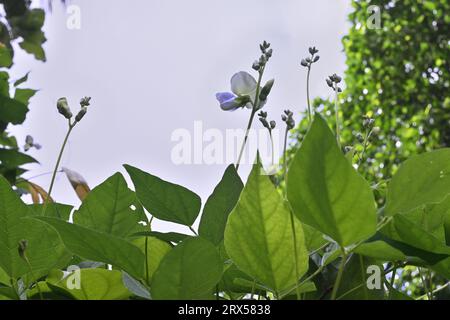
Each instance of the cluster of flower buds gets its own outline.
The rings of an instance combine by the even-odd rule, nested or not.
[[[41,149],[41,145],[35,142],[33,137],[29,135],[27,135],[25,141],[24,149],[25,151],[29,151],[30,149],[34,147],[35,148],[38,150]]]
[[[342,78],[336,74],[332,74],[334,75],[329,76],[326,80],[328,86],[334,90],[338,92],[342,92],[342,90],[338,85],[342,80]]]
[[[272,56],[273,52],[273,51],[270,47],[270,43],[263,41],[263,42],[264,43],[260,44],[260,49],[262,53],[262,54],[259,59],[260,60],[257,60],[253,63],[252,68],[257,71],[261,71]]]
[[[270,121],[270,123],[267,119],[267,112],[261,111],[260,110],[259,115],[258,113],[259,119],[265,128],[267,128],[269,131],[270,133],[276,126],[276,122],[273,120]]]
[[[366,115],[364,116],[363,117],[363,127],[368,130],[370,130],[374,127],[375,121],[374,119]]]
[[[68,103],[67,98],[64,97],[57,100],[57,108],[60,114],[61,114],[67,119],[72,119],[73,115],[71,111]],[[91,97],[84,97],[80,100],[80,104],[81,108],[80,110],[75,117],[75,123],[80,122],[87,112],[87,108],[90,104]]]
[[[285,122],[288,130],[290,130],[294,128],[295,126],[295,121],[293,118],[293,112],[289,110],[285,110],[283,115],[281,117],[283,122]]]
[[[308,57],[304,59],[301,60],[301,65],[304,67],[311,68],[311,65],[316,62],[319,61],[320,57],[319,55],[315,55],[320,51],[315,47],[310,47],[309,49],[310,57]]]

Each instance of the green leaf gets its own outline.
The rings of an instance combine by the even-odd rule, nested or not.
[[[136,296],[142,298],[149,300],[151,299],[151,297],[150,293],[147,288],[140,283],[140,282],[133,278],[129,275],[126,272],[122,271],[122,279],[124,284],[128,289],[128,290]]]
[[[27,72],[25,75],[14,82],[14,86],[16,87],[24,83],[28,80],[28,77],[30,72]]]
[[[353,252],[382,261],[402,261],[406,260],[405,254],[400,250],[390,245],[384,241],[380,237],[376,235],[367,241],[361,244],[353,250]]]
[[[62,220],[48,217],[36,217],[35,219],[45,222],[54,228],[59,234],[64,244],[68,250],[84,259],[102,262],[110,264],[125,271],[137,279],[142,279],[144,272],[144,264],[145,258],[141,251],[135,246],[129,242],[117,237],[63,221]]]
[[[34,96],[36,94],[37,90],[31,89],[24,89],[18,88],[15,90],[14,99],[26,105],[30,104],[29,103],[30,98]]]
[[[271,182],[269,177],[261,172],[262,168],[259,161],[253,167],[247,182],[242,192],[238,203],[228,218],[224,240],[226,251],[234,263],[244,272],[275,292],[279,292],[297,283],[295,264],[294,238],[291,222],[291,214],[286,204]],[[299,278],[308,270],[308,254],[306,250],[303,231],[299,221],[293,216],[295,222],[296,250],[298,261],[297,271]]]
[[[64,291],[69,295],[78,300],[121,300],[129,298],[131,294],[129,290],[125,286],[122,280],[122,273],[116,270],[96,269],[80,269],[64,277],[62,272],[59,272],[58,276],[54,275],[46,281],[51,288],[57,287]],[[76,277],[79,276],[79,283],[77,283]],[[76,288],[78,284],[80,288]]]
[[[199,227],[199,235],[209,240],[216,245],[220,244],[223,240],[224,232],[227,220],[230,213],[235,206],[239,198],[239,196],[243,188],[243,184],[236,170],[234,165],[229,165],[224,174],[221,180],[207,201],[204,208]]]
[[[355,170],[343,154],[338,146],[334,135],[329,128],[326,122],[320,115],[316,115],[314,120],[300,148],[294,157],[288,173],[287,191],[288,197],[295,214],[305,223],[331,237],[342,246],[346,246],[367,238],[375,233],[377,223],[374,197],[369,185]]]
[[[173,232],[164,233],[153,231],[145,231],[143,232],[138,232],[132,235],[132,236],[139,237],[141,236],[154,237],[168,243],[178,243],[186,239],[187,238],[191,237],[191,236],[184,234]]]
[[[1,95],[0,96],[0,121],[8,123],[8,122],[16,125],[24,122],[26,115],[29,110],[26,104],[20,101]]]
[[[2,43],[0,43],[0,67],[4,67],[9,68],[11,67],[13,62],[12,59],[11,50]]]
[[[424,205],[442,202],[450,193],[450,149],[446,148],[411,157],[401,165],[399,169],[392,179],[388,186],[387,203],[386,202],[385,214],[391,216],[409,212]]]
[[[67,253],[56,232],[46,225],[26,218],[31,215],[30,209],[21,200],[4,178],[0,175],[0,268],[10,277],[16,279],[29,273],[29,268],[26,262],[19,256],[18,247],[19,241],[26,240],[28,243],[25,253],[33,270],[33,275],[37,277],[44,275],[50,270],[59,264],[63,258],[67,258]]]
[[[155,217],[162,220],[173,222],[189,226],[193,224],[199,213],[201,205],[201,201],[200,197],[191,191],[181,186],[167,182],[157,177],[129,165],[124,165],[125,168],[129,174],[134,184],[138,198],[144,207]]]
[[[144,255],[146,254],[147,259],[146,263],[144,259],[145,278],[148,284],[151,285],[153,275],[159,266],[161,261],[166,255],[166,254],[172,250],[172,246],[166,242],[158,239],[154,237],[142,237],[133,240],[132,243],[141,250]]]
[[[399,215],[394,218],[394,225],[397,232],[403,242],[417,248],[437,254],[450,255],[450,247],[446,245],[433,235],[407,219],[407,218],[401,215]]]
[[[169,300],[204,299],[210,295],[212,290],[220,280],[222,275],[222,263],[218,252],[212,243],[202,238],[188,238],[178,245],[165,256],[153,276],[152,288],[151,292],[153,299]]]
[[[24,164],[33,163],[37,163],[37,160],[30,156],[13,149],[0,149],[0,161],[1,165],[7,168],[11,169],[15,168]]]
[[[69,221],[70,215],[73,208],[73,206],[64,204],[54,203],[48,203],[45,212],[44,212],[46,217],[51,217],[60,219],[65,221]],[[33,205],[29,205],[32,210],[33,214],[37,216],[41,216],[43,211],[43,204],[31,204]]]
[[[91,191],[89,193],[79,209],[74,214],[74,223],[101,232],[123,238],[126,238],[135,233],[146,229],[140,222],[148,222],[143,210],[136,197],[135,193],[129,189],[125,180],[120,173],[116,173]]]

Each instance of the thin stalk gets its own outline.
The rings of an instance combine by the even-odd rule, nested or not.
[[[335,91],[335,106],[336,130],[336,137],[338,145],[341,146],[340,141],[340,130],[339,115],[338,98],[338,89],[336,86]]]
[[[449,286],[450,286],[450,281],[448,282],[442,286],[432,291],[432,293],[433,295],[443,290]],[[429,296],[427,295],[429,294],[425,294],[417,298],[415,299],[417,300],[421,300]]]
[[[366,284],[366,280],[364,268],[364,264],[362,255],[359,255],[360,270],[361,274],[364,294],[365,299],[368,300],[368,296],[367,287],[365,284]]]
[[[264,71],[264,67],[260,70],[259,74],[256,91],[251,114],[248,123],[244,139],[240,149],[240,151],[235,167],[236,167],[236,171],[238,171],[245,147],[246,144],[248,139],[249,134],[255,115],[258,109],[259,99],[260,87]]]
[[[34,275],[34,273],[31,265],[27,257],[25,256],[24,255],[24,259],[29,269],[31,277],[32,277],[35,282],[36,280],[36,286],[39,294],[40,300],[44,300],[43,294],[41,290],[39,285],[38,280]]]
[[[310,101],[310,95],[309,91],[310,83],[310,78],[311,66],[308,66],[307,77],[307,87],[306,89],[307,93],[307,97],[308,115],[309,123],[311,123],[312,119],[312,115]]]
[[[336,298],[336,297],[340,283],[342,279],[343,272],[345,268],[345,266],[347,255],[344,249],[343,248],[342,260],[339,268],[337,277],[335,283],[333,287],[332,295],[331,296],[331,300],[335,300]]]
[[[422,269],[419,267],[418,269],[421,280],[427,295],[428,299],[428,300],[432,300],[432,295],[429,288],[423,275]]]
[[[393,268],[391,277],[390,282],[390,286],[388,295],[388,299],[391,299],[394,288],[396,272],[397,270],[397,263],[395,263]]]
[[[72,131],[76,124],[76,122],[72,124],[70,120],[69,121],[69,128],[65,137],[61,148],[59,153],[53,173],[50,185],[47,199],[44,202],[42,213],[42,215],[44,215],[50,198],[51,198],[51,194],[53,189],[56,176],[62,157],[63,153],[69,137]]]
[[[275,166],[274,159],[274,154],[275,152],[274,147],[274,143],[272,133],[271,129],[269,132],[269,135],[271,143],[271,164],[273,168]]]
[[[146,279],[146,283],[149,287],[150,284],[149,279],[148,260],[148,237],[145,237],[145,263]]]
[[[293,237],[294,247],[294,256],[295,270],[296,282],[299,281],[298,266],[298,258],[297,241],[297,237],[295,227],[295,218],[293,214],[292,210],[289,210],[290,214],[290,221]],[[285,134],[284,138],[283,155],[283,176],[285,184],[284,189],[284,194],[286,200],[287,198],[287,158],[286,154],[287,150],[288,126],[286,126]],[[301,295],[299,289],[297,285],[296,290],[297,301],[301,299]]]

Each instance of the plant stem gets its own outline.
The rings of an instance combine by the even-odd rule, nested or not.
[[[274,152],[275,154],[274,147],[274,143],[272,133],[271,129],[269,132],[269,135],[271,143],[271,164],[273,168],[275,166],[274,159]]]
[[[368,299],[368,295],[366,283],[366,278],[364,270],[364,265],[363,256],[361,255],[359,255],[360,270],[361,274],[362,282],[364,290],[364,296],[367,301]]]
[[[238,171],[240,164],[240,162],[244,152],[246,143],[248,139],[248,137],[254,118],[255,115],[258,109],[260,88],[261,83],[263,75],[265,69],[264,67],[260,70],[259,74],[256,91],[251,114],[249,120],[246,131],[244,139],[242,144],[241,147],[237,161],[235,165],[236,169],[236,171]]]
[[[423,285],[426,292],[426,294],[428,298],[428,300],[432,300],[432,296],[430,292],[430,289],[429,289],[425,279],[423,275],[422,269],[419,266],[418,268],[419,274]]]
[[[307,97],[308,115],[309,123],[311,123],[312,119],[312,115],[310,101],[310,95],[309,91],[310,83],[310,78],[311,66],[308,66],[307,77],[307,87],[306,89],[307,93]]]
[[[397,263],[395,263],[393,268],[391,277],[390,282],[390,286],[388,295],[388,299],[391,299],[393,290],[394,290],[395,279],[397,268]]]
[[[335,91],[335,106],[336,130],[336,137],[339,147],[341,146],[340,141],[340,130],[339,115],[338,98],[338,89],[336,86]]]
[[[36,286],[39,294],[40,300],[44,300],[44,298],[41,290],[39,284],[38,280],[34,275],[34,273],[31,265],[27,257],[25,256],[24,255],[24,259],[30,271],[30,274],[33,280],[36,281]]]
[[[447,282],[447,283],[440,287],[432,291],[432,294],[434,294],[440,291],[441,291],[446,288],[450,285],[450,282]],[[425,294],[417,298],[416,299],[416,300],[420,300],[425,298],[428,297],[428,294]]]
[[[145,237],[145,259],[146,283],[149,287],[150,286],[149,279],[148,262],[148,237]]]
[[[42,215],[45,215],[45,213],[48,203],[51,198],[51,194],[53,189],[56,176],[62,157],[63,153],[69,137],[72,131],[76,124],[76,122],[72,124],[70,120],[69,121],[69,128],[65,137],[61,148],[58,156],[54,170],[52,176],[50,185],[47,199],[44,202],[42,213]]]
[[[342,249],[343,253],[342,256],[342,260],[340,265],[335,283],[333,287],[332,295],[331,296],[331,300],[335,300],[342,277],[345,266],[347,256],[345,251],[346,250]]]
[[[291,209],[290,210],[290,221],[292,232],[293,238],[294,256],[295,270],[296,284],[299,280],[298,267],[298,260],[297,239],[295,227],[295,218]],[[289,130],[287,125],[286,127],[284,139],[283,154],[283,176],[285,184],[284,189],[284,196],[287,200],[287,158],[286,154],[287,150],[287,144],[288,132]],[[301,296],[300,295],[299,286],[296,286],[296,290],[297,300],[300,300]]]

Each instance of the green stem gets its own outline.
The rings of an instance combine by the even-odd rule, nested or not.
[[[41,290],[39,285],[38,280],[34,275],[34,273],[31,265],[27,257],[25,256],[24,255],[24,260],[25,260],[30,272],[30,274],[33,280],[34,280],[39,294],[40,300],[44,300],[43,294]]]
[[[76,122],[72,124],[70,120],[69,121],[69,128],[67,133],[65,137],[61,148],[56,162],[55,168],[54,168],[49,189],[48,196],[44,202],[42,213],[42,215],[45,215],[45,212],[49,202],[51,198],[51,196],[53,189],[56,176],[62,157],[63,153],[69,137],[72,131],[76,124]]]
[[[312,119],[312,115],[310,101],[310,95],[309,91],[310,83],[310,76],[311,66],[308,67],[307,76],[307,90],[306,88],[307,93],[307,97],[308,115],[309,123],[311,123]]]
[[[331,296],[331,300],[335,300],[340,284],[345,266],[347,256],[345,251],[343,248],[342,260],[340,265],[335,283],[333,287],[332,295]]]
[[[290,214],[290,221],[292,232],[293,238],[294,256],[295,270],[296,282],[299,281],[298,266],[298,258],[297,241],[297,237],[295,227],[295,218],[293,214],[292,210],[289,210]],[[283,176],[285,184],[284,189],[284,194],[286,200],[287,198],[287,157],[286,155],[287,149],[288,127],[286,126],[285,134],[284,138],[283,155]],[[299,289],[299,286],[296,286],[296,290],[297,300],[300,300],[301,297]]]
[[[274,147],[274,143],[271,129],[269,132],[269,133],[271,144],[271,163],[273,168],[275,164],[274,161],[274,154],[275,152]]]
[[[440,287],[432,291],[432,293],[433,295],[437,293],[438,292],[443,290],[449,286],[450,286],[450,282],[447,282],[447,283]],[[419,297],[415,299],[417,300],[420,300],[425,298],[428,297],[428,294],[425,294]]]
[[[259,99],[260,87],[264,71],[264,67],[260,70],[259,74],[256,91],[255,98],[253,104],[252,110],[248,123],[244,139],[240,149],[239,155],[237,161],[235,165],[236,169],[236,171],[238,171],[240,164],[245,148],[248,138],[251,127],[256,113],[258,109]]]
[[[364,294],[365,299],[368,300],[368,295],[366,283],[366,279],[364,267],[363,256],[361,255],[359,255],[360,270],[361,274],[362,281]]]
[[[395,281],[395,277],[397,269],[397,263],[395,263],[393,268],[391,277],[390,282],[390,286],[388,296],[389,301],[391,299],[394,288]]]
[[[146,283],[149,287],[150,285],[149,278],[148,261],[148,237],[145,237],[145,259]]]
[[[339,115],[338,98],[338,89],[336,86],[335,91],[335,106],[336,130],[336,137],[339,147],[341,146],[340,141],[340,130]]]
[[[428,300],[432,300],[432,296],[425,279],[423,275],[422,269],[419,267],[418,269],[421,280],[427,295],[428,299]]]

